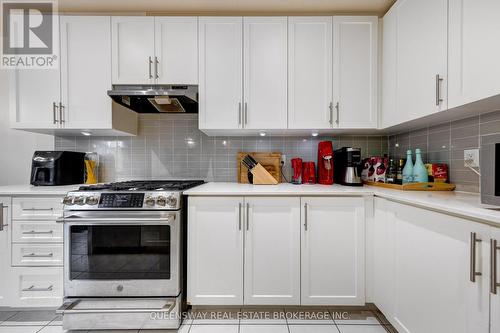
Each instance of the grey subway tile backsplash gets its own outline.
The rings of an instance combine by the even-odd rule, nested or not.
[[[384,136],[360,136],[290,137],[277,136],[255,137],[210,137],[198,130],[198,115],[180,114],[142,114],[139,123],[139,135],[135,137],[55,137],[55,147],[60,150],[95,151],[100,155],[100,181],[105,182],[136,179],[200,178],[209,181],[237,181],[237,153],[241,151],[276,151],[286,155],[285,174],[287,178],[291,176],[290,160],[295,157],[300,157],[304,160],[317,161],[317,143],[322,140],[332,140],[335,149],[345,146],[355,146],[361,148],[365,156],[388,154],[388,138]]]
[[[500,133],[500,110],[455,121],[438,124],[391,135],[389,137],[389,153],[396,158],[405,158],[406,150],[420,148],[423,152],[424,161],[430,163],[447,163],[449,167],[450,180],[457,185],[457,190],[479,193],[480,187],[480,180],[479,176],[469,169],[465,167],[463,157],[465,149],[480,148],[480,142],[492,134]]]

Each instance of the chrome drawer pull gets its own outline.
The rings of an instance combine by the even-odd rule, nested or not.
[[[38,254],[33,253],[29,254],[23,255],[24,258],[44,258],[53,257],[53,253],[43,254]]]
[[[38,288],[33,285],[28,288],[25,288],[21,290],[24,291],[41,291],[39,292],[46,291],[52,291],[53,289],[53,285],[48,286],[50,287],[44,288]]]
[[[22,234],[36,235],[34,234],[52,234],[54,233],[53,230],[47,231],[40,231],[30,230],[32,231],[22,232]]]
[[[76,301],[64,303],[63,305],[56,310],[56,314],[89,314],[96,313],[94,314],[107,313],[147,313],[158,312],[169,313],[173,311],[177,304],[175,300],[171,302],[167,302],[163,307],[159,308],[101,308],[93,308],[73,309],[83,300],[76,300]]]
[[[34,207],[30,208],[22,208],[22,211],[54,211],[54,208],[37,208]]]
[[[8,226],[8,224],[4,224],[4,216],[3,209],[8,208],[8,206],[6,206],[2,203],[0,203],[0,231],[3,231],[4,229],[4,227]]]
[[[497,288],[500,287],[500,283],[498,282],[497,281],[497,253],[500,249],[500,245],[499,247],[496,239],[490,239],[490,292],[493,294],[497,294]]]

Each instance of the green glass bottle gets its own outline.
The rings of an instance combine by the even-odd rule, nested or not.
[[[416,182],[428,182],[428,174],[427,169],[424,164],[422,160],[421,154],[421,150],[417,148],[415,151],[416,156],[414,168],[413,166],[413,181]]]

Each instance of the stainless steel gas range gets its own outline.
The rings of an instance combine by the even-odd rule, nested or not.
[[[76,191],[68,193],[64,200],[64,215],[60,220],[64,225],[64,289],[65,301],[59,312],[63,314],[63,328],[69,330],[115,329],[174,329],[180,326],[183,301],[184,271],[184,251],[185,220],[182,191],[204,182],[203,181],[137,181],[85,186]]]

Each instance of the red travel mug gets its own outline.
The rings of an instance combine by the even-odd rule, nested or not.
[[[302,168],[303,168],[302,177],[302,183],[305,184],[314,184],[316,183],[315,164],[314,162],[304,162]]]
[[[293,171],[292,180],[291,182],[294,184],[302,184],[302,163],[303,163],[301,158],[293,158],[291,161],[291,163]]]

